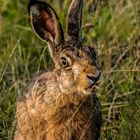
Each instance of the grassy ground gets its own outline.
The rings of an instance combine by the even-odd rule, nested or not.
[[[87,23],[93,25],[93,28],[88,29],[83,27],[83,36],[86,44],[89,44],[96,47],[97,52],[101,62],[104,78],[104,83],[98,94],[102,104],[103,118],[103,124],[101,136],[101,140],[140,140],[140,1],[138,0],[103,0],[99,2],[95,12],[93,0],[89,0],[84,3],[83,22],[84,26]],[[27,5],[28,1],[22,0],[0,0],[0,140],[6,140],[10,138],[14,130],[13,125],[14,116],[16,100],[22,89],[33,76],[37,72],[40,70],[46,69],[50,61],[46,44],[42,43],[33,33],[31,29],[27,12]],[[46,0],[51,3],[56,10],[62,22],[64,30],[66,30],[65,19],[68,7],[71,0]],[[62,5],[57,2],[63,1]]]

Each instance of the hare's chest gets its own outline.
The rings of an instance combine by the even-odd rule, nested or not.
[[[57,109],[55,113],[54,111],[52,115],[47,121],[47,125],[48,123],[47,130],[47,138],[51,140],[69,140],[73,139],[77,140],[82,139],[86,140],[86,139],[90,140],[90,138],[89,138],[92,128],[92,123],[90,119],[91,116],[93,112],[92,111],[90,107],[89,108],[89,109],[82,107],[82,108],[71,105],[66,105],[68,106],[64,106]]]

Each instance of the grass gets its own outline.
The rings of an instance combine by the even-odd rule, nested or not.
[[[101,63],[104,77],[104,82],[98,95],[102,104],[103,118],[103,123],[101,135],[101,140],[140,140],[140,124],[139,126],[140,119],[140,0],[109,0],[107,1],[103,0],[99,2],[96,11],[94,11],[94,6],[91,0],[85,2],[83,16],[83,26],[87,23],[93,25],[93,28],[87,29],[83,27],[83,33],[84,43],[95,46]],[[21,91],[28,81],[30,81],[35,73],[41,70],[46,69],[51,60],[49,56],[46,44],[42,43],[33,33],[30,26],[28,13],[27,12],[27,5],[28,1],[19,0],[0,0],[0,139],[5,140],[10,139],[14,131],[13,125],[16,100]],[[55,1],[47,0],[56,10],[60,18],[64,30],[66,30],[65,18],[67,14],[67,10],[71,0],[63,1],[61,9],[58,1]]]

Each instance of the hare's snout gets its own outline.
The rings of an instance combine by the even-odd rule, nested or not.
[[[96,80],[96,77],[94,75],[90,74],[88,75],[87,76],[89,85],[91,85],[95,84]]]
[[[100,86],[102,81],[102,76],[100,71],[97,77],[93,76],[95,75],[89,74],[88,73],[87,77],[89,85],[86,89],[87,91],[92,92],[97,92]]]
[[[101,76],[101,71],[95,67],[91,66],[90,65],[86,72],[86,78],[87,84],[85,88],[87,94],[88,93],[89,94],[90,92],[90,94],[98,91],[100,84],[102,80],[100,79],[102,79]]]
[[[87,95],[87,94],[91,94],[97,91],[98,91],[101,81],[101,74],[100,70],[96,67],[89,64],[89,65],[86,66],[86,68],[83,68],[83,66],[81,67],[81,71],[79,71],[76,81],[76,85],[77,87],[78,93],[83,93]],[[78,66],[77,69],[80,69],[80,66]]]

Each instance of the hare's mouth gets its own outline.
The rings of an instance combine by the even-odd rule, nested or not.
[[[94,82],[87,87],[86,90],[90,92],[94,92],[98,91],[99,88],[102,80],[102,76],[100,72],[97,78],[94,78]]]

